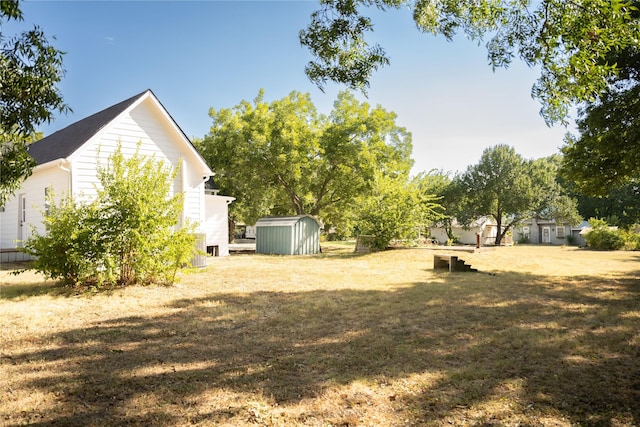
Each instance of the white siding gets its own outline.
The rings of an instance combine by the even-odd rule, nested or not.
[[[206,246],[218,246],[219,256],[225,256],[229,255],[229,248],[228,244],[229,240],[228,225],[228,201],[233,200],[232,198],[221,196],[205,195],[205,207],[206,217],[202,224],[203,231],[206,235]]]
[[[482,243],[487,245],[492,236],[489,229],[485,232],[480,229],[481,228],[476,227],[469,229],[465,229],[462,227],[453,226],[453,233],[461,244],[474,245],[476,244],[476,233],[482,232]],[[439,243],[444,244],[448,241],[449,238],[444,228],[440,227],[434,227],[430,229],[430,237],[435,238]],[[495,232],[493,236],[495,242]]]
[[[74,201],[91,200],[95,197],[98,183],[97,172],[97,164],[106,165],[109,157],[120,143],[125,156],[134,154],[139,144],[139,154],[147,156],[154,156],[156,160],[164,162],[168,166],[181,168],[172,186],[174,194],[184,191],[184,219],[197,226],[197,232],[209,233],[220,247],[221,253],[228,254],[228,237],[221,237],[228,234],[226,201],[214,209],[217,215],[215,220],[205,217],[204,175],[210,171],[161,106],[152,96],[148,96],[123,113],[102,129],[67,159],[69,163],[64,165],[68,170],[61,169],[57,163],[51,162],[51,167],[39,170],[30,177],[16,195],[24,193],[27,201],[27,223],[36,226],[39,231],[43,231],[41,210],[44,209],[45,187],[53,187],[56,194],[60,194],[70,188]],[[19,233],[19,209],[18,196],[7,201],[4,212],[0,212],[0,249],[14,249]],[[213,224],[220,224],[221,229],[213,232],[210,225],[204,226],[205,218]],[[28,231],[23,231],[24,238],[28,237]]]
[[[0,248],[4,249],[7,248],[15,248],[16,246],[15,240],[17,239],[18,215],[19,208],[17,198],[18,197],[14,196],[5,202],[4,211],[0,212]]]
[[[123,114],[88,142],[73,156],[74,174],[74,196],[78,199],[95,197],[98,183],[97,174],[97,164],[106,166],[110,155],[114,152],[120,143],[124,156],[134,155],[139,143],[139,154],[146,156],[154,156],[156,161],[161,161],[175,169],[180,165],[180,169],[173,186],[173,193],[184,191],[184,218],[198,225],[204,220],[203,206],[203,198],[204,184],[201,167],[192,153],[185,149],[181,140],[182,136],[176,132],[153,107],[152,101],[148,99],[137,106],[129,112]]]
[[[22,240],[26,240],[31,234],[31,226],[35,228],[40,235],[44,233],[43,217],[42,213],[45,207],[45,188],[52,188],[58,200],[67,194],[69,186],[69,173],[55,165],[49,168],[34,172],[23,184],[21,189],[6,202],[4,212],[0,212],[0,249],[11,249],[19,246],[18,237],[22,232]],[[19,201],[20,195],[24,195],[26,203],[26,220],[24,225],[20,226],[20,215],[21,207]]]

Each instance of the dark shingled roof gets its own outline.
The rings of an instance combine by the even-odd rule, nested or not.
[[[68,157],[79,148],[100,130],[109,123],[150,90],[147,90],[141,93],[92,115],[70,125],[28,146],[28,152],[36,161],[38,165],[54,160]]]
[[[217,184],[215,183],[213,175],[212,177],[211,175],[207,181],[205,181],[205,191],[211,191],[209,192],[219,191],[219,188]]]

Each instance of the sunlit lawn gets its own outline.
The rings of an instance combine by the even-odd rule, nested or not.
[[[482,273],[445,273],[432,271],[434,251],[417,248],[356,256],[348,246],[325,246],[321,256],[292,257],[247,255],[210,259],[210,268],[183,276],[175,287],[135,287],[94,292],[61,288],[32,273],[16,276],[0,270],[1,361],[0,370],[0,425],[235,425],[384,426],[437,425],[583,425],[624,426],[640,425],[640,252],[597,252],[571,248],[522,246],[459,255]]]

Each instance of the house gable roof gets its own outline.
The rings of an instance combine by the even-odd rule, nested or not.
[[[214,180],[214,176],[210,176],[206,182],[205,180],[205,192],[213,194],[217,194],[220,190],[217,184]]]
[[[72,124],[28,146],[28,152],[35,160],[37,165],[41,165],[56,159],[67,158],[98,132],[148,92],[152,92],[149,89],[143,92],[94,114]]]
[[[108,125],[118,118],[123,113],[134,108],[146,100],[151,100],[166,121],[173,129],[186,150],[192,153],[197,162],[201,165],[203,176],[210,176],[214,174],[205,161],[195,148],[190,140],[150,89],[143,92],[94,114],[70,125],[30,145],[28,149],[29,154],[36,160],[36,165],[40,166],[58,159],[68,159],[86,143]]]

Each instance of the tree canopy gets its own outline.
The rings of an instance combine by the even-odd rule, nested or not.
[[[309,25],[300,32],[300,42],[309,48],[315,59],[305,67],[308,77],[322,88],[329,80],[345,84],[351,88],[366,90],[373,71],[390,63],[388,56],[379,44],[370,45],[366,38],[367,33],[373,32],[374,23],[365,13],[373,7],[382,10],[408,7],[412,12],[414,23],[421,32],[443,35],[450,40],[459,32],[472,39],[481,40],[487,35],[488,60],[493,67],[506,67],[517,57],[528,65],[541,68],[541,75],[531,91],[542,103],[542,114],[549,123],[565,119],[572,103],[592,100],[607,88],[607,80],[618,73],[619,67],[614,63],[607,61],[609,54],[638,44],[640,40],[640,27],[634,14],[635,8],[632,2],[624,0],[536,0],[479,0],[471,2],[455,0],[423,1],[397,0],[321,0],[321,8],[313,13]]]
[[[594,101],[583,108],[577,121],[579,136],[568,135],[562,148],[564,156],[563,173],[579,192],[592,196],[606,196],[640,180],[640,46],[635,46],[611,56],[611,61],[617,63],[621,71],[618,76],[609,80],[608,89]]]
[[[456,239],[453,228],[454,222],[460,219],[470,217],[465,213],[466,205],[464,202],[464,195],[465,191],[462,187],[459,177],[443,171],[434,169],[426,173],[424,172],[413,178],[418,184],[421,194],[434,196],[441,208],[439,215],[431,218],[430,226],[434,225],[443,227],[449,239],[453,241]]]
[[[442,216],[442,207],[439,203],[438,197],[431,192],[425,192],[422,177],[418,177],[408,180],[403,177],[391,177],[377,172],[374,181],[374,192],[357,198],[355,211],[357,216],[355,223],[357,234],[374,235],[372,246],[377,249],[385,249],[392,240],[415,240],[423,229],[430,223]]]
[[[379,106],[373,107],[364,102],[360,102],[349,92],[340,92],[328,117],[318,113],[309,95],[294,91],[284,98],[269,103],[264,100],[262,89],[253,103],[244,101],[234,107],[210,111],[213,122],[209,135],[194,143],[216,173],[216,180],[222,191],[238,198],[232,207],[239,218],[250,224],[264,215],[307,214],[320,216],[327,225],[335,225],[346,222],[350,206],[357,197],[372,193],[377,172],[389,177],[408,176],[412,163],[410,156],[412,148],[410,133],[395,123],[396,115]]]
[[[627,228],[640,223],[640,181],[636,181],[626,185],[609,191],[607,195],[599,197],[586,196],[582,194],[575,194],[578,204],[578,210],[583,218],[598,218],[605,219],[610,225]]]
[[[0,207],[18,187],[23,179],[31,174],[34,163],[25,150],[38,124],[52,121],[55,112],[64,112],[68,109],[57,86],[64,74],[62,63],[62,52],[52,46],[41,29],[36,27],[8,39],[4,32],[0,32],[0,195]],[[17,0],[3,0],[0,4],[0,31],[5,22],[24,19]]]

